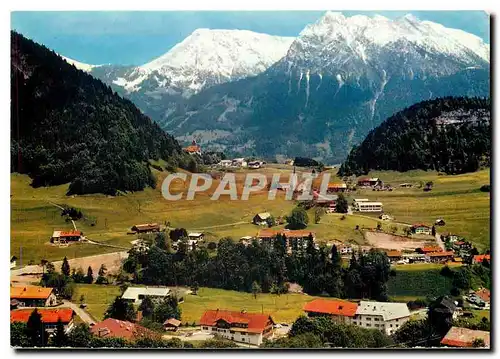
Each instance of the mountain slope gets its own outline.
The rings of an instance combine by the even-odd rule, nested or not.
[[[142,190],[146,185],[154,186],[154,179],[146,161],[160,158],[174,162],[184,156],[178,142],[140,112],[132,103],[119,97],[100,81],[69,64],[52,51],[12,31],[11,41],[11,171],[25,173],[33,177],[33,186],[53,185],[71,182],[69,193],[97,193],[115,194],[117,190]]]
[[[442,98],[416,104],[390,117],[375,129],[371,131],[363,142],[352,150],[338,172],[342,176],[367,174],[371,170],[388,170],[405,171],[414,169],[435,170],[453,174],[476,171],[482,165],[489,166],[491,161],[491,124],[490,119],[491,105],[489,100],[474,98]]]
[[[328,12],[314,24],[307,26],[292,44],[286,56],[263,73],[254,77],[211,87],[176,105],[175,112],[170,108],[159,123],[181,140],[197,137],[198,142],[237,153],[249,153],[271,157],[303,155],[322,159],[329,162],[338,162],[343,160],[353,145],[363,140],[367,133],[384,119],[396,112],[419,101],[446,96],[489,96],[489,46],[476,36],[408,16],[393,21],[378,15],[372,18],[360,15],[347,18],[341,14]]]

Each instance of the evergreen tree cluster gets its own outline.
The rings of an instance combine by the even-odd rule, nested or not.
[[[11,172],[27,173],[33,180],[33,186],[46,186],[70,183],[69,194],[101,193],[114,195],[118,191],[137,191],[149,186],[155,186],[155,180],[147,161],[163,159],[174,167],[188,163],[180,146],[175,139],[139,111],[131,102],[120,97],[105,84],[66,62],[53,51],[26,38],[15,32],[11,33]]]
[[[303,242],[290,238],[290,252],[287,247],[287,237],[279,235],[271,242],[260,242],[255,240],[247,246],[241,243],[235,243],[229,238],[224,238],[219,241],[216,255],[210,255],[205,247],[196,247],[191,250],[182,250],[181,238],[177,252],[172,252],[154,244],[147,253],[131,250],[122,268],[128,273],[132,273],[135,282],[152,285],[170,285],[205,286],[253,293],[256,298],[259,292],[280,294],[287,292],[287,283],[292,282],[297,283],[303,287],[305,292],[315,295],[322,294],[337,297],[360,298],[369,298],[379,300],[387,300],[387,284],[390,272],[390,264],[386,254],[375,250],[354,255],[348,268],[342,268],[341,258],[336,246],[330,247],[321,244],[317,249],[311,236]]]
[[[491,166],[491,123],[490,118],[491,106],[490,99],[458,97],[445,97],[418,103],[392,116],[368,134],[363,142],[358,146],[354,147],[339,170],[339,176],[361,175],[366,174],[371,170],[394,170],[403,172],[414,169],[434,170],[451,174],[456,174],[475,171],[484,166]]]

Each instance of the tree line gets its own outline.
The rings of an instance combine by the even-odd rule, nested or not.
[[[170,241],[163,233],[159,233],[154,242],[147,252],[131,249],[122,269],[131,275],[132,282],[154,285],[174,285],[203,286],[249,292],[254,292],[257,284],[263,293],[273,292],[278,293],[288,292],[287,283],[297,283],[303,287],[304,292],[314,295],[326,295],[345,298],[368,298],[382,301],[387,300],[387,282],[391,273],[389,261],[385,253],[375,250],[364,253],[353,253],[348,267],[342,266],[342,259],[335,245],[330,248],[323,244],[316,247],[312,235],[303,240],[293,239],[288,240],[285,235],[278,235],[272,242],[254,240],[249,244],[237,243],[229,238],[224,238],[219,241],[216,254],[203,247],[189,246],[186,237],[177,238],[178,251],[172,252]]]
[[[459,97],[446,97],[418,103],[395,114],[369,133],[361,144],[353,148],[339,170],[339,176],[362,175],[366,174],[371,170],[393,170],[402,172],[414,169],[434,170],[451,174],[456,174],[475,171],[482,167],[491,165],[491,123],[490,118],[491,104],[490,99]]]

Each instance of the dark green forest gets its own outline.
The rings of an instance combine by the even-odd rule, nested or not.
[[[137,191],[156,184],[148,164],[149,159],[165,159],[170,165],[183,167],[188,162],[178,142],[138,110],[135,105],[117,95],[107,85],[69,64],[51,50],[30,40],[15,32],[11,33],[11,171],[29,174],[33,180],[32,185],[36,187],[62,184],[70,182],[69,194],[102,193],[114,195],[118,191]]]
[[[434,170],[451,174],[456,174],[476,171],[480,168],[490,166],[491,158],[491,123],[490,118],[491,106],[490,99],[458,97],[445,97],[421,102],[395,114],[369,133],[363,142],[359,146],[354,147],[339,170],[339,175],[343,176],[367,174],[371,170],[387,170],[406,171],[415,169]]]

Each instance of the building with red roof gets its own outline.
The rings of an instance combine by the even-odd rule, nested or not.
[[[424,254],[438,252],[442,252],[443,250],[441,247],[437,246],[430,246],[426,247],[418,248],[417,251]]]
[[[56,296],[53,288],[42,287],[34,286],[10,286],[10,300],[18,300],[18,307],[39,307],[52,306],[56,304]]]
[[[479,339],[483,339],[486,348],[490,348],[490,332],[477,330],[473,330],[465,328],[459,327],[452,327],[441,341],[442,346],[455,347],[459,347],[468,348],[473,347],[474,340]]]
[[[41,315],[41,320],[44,325],[45,330],[50,333],[55,331],[58,320],[60,319],[64,326],[65,332],[69,332],[73,326],[73,320],[75,315],[74,311],[70,308],[52,308],[48,309],[42,308],[38,308],[34,309],[17,309],[10,312],[10,323],[18,322],[27,323],[29,318],[34,311],[38,311]]]
[[[358,306],[358,304],[347,301],[341,300],[334,300],[316,299],[312,301],[305,304],[304,310],[309,317],[320,316],[327,316],[331,318],[335,321],[345,323],[350,323],[353,318],[355,317]]]
[[[481,288],[481,289],[475,292],[475,295],[480,298],[486,303],[490,303],[490,297],[491,295],[490,290],[489,290],[485,288]]]
[[[80,241],[82,238],[83,234],[82,232],[78,230],[74,230],[66,231],[57,230],[53,232],[51,239],[50,238],[51,243],[65,243],[69,241]]]
[[[441,252],[436,252],[426,253],[427,258],[432,262],[441,262],[451,260],[453,260],[454,256],[455,255],[453,251],[439,251]]]
[[[485,258],[489,263],[491,261],[490,254],[485,254],[483,255],[474,255],[473,260],[474,263],[482,263]]]
[[[389,250],[391,251],[387,251],[386,254],[390,261],[392,262],[396,262],[402,259],[402,252],[398,250]]]
[[[269,314],[251,313],[243,311],[218,310],[209,310],[204,313],[200,320],[200,324],[203,332],[220,335],[225,338],[233,341],[255,345],[260,345],[263,341],[263,339],[272,336],[273,332],[274,321]]]
[[[151,330],[137,324],[127,321],[123,321],[112,318],[109,318],[102,321],[94,324],[91,328],[91,332],[96,336],[106,338],[121,338],[128,341],[132,342],[139,339],[147,337],[155,338],[159,338],[160,335]]]

